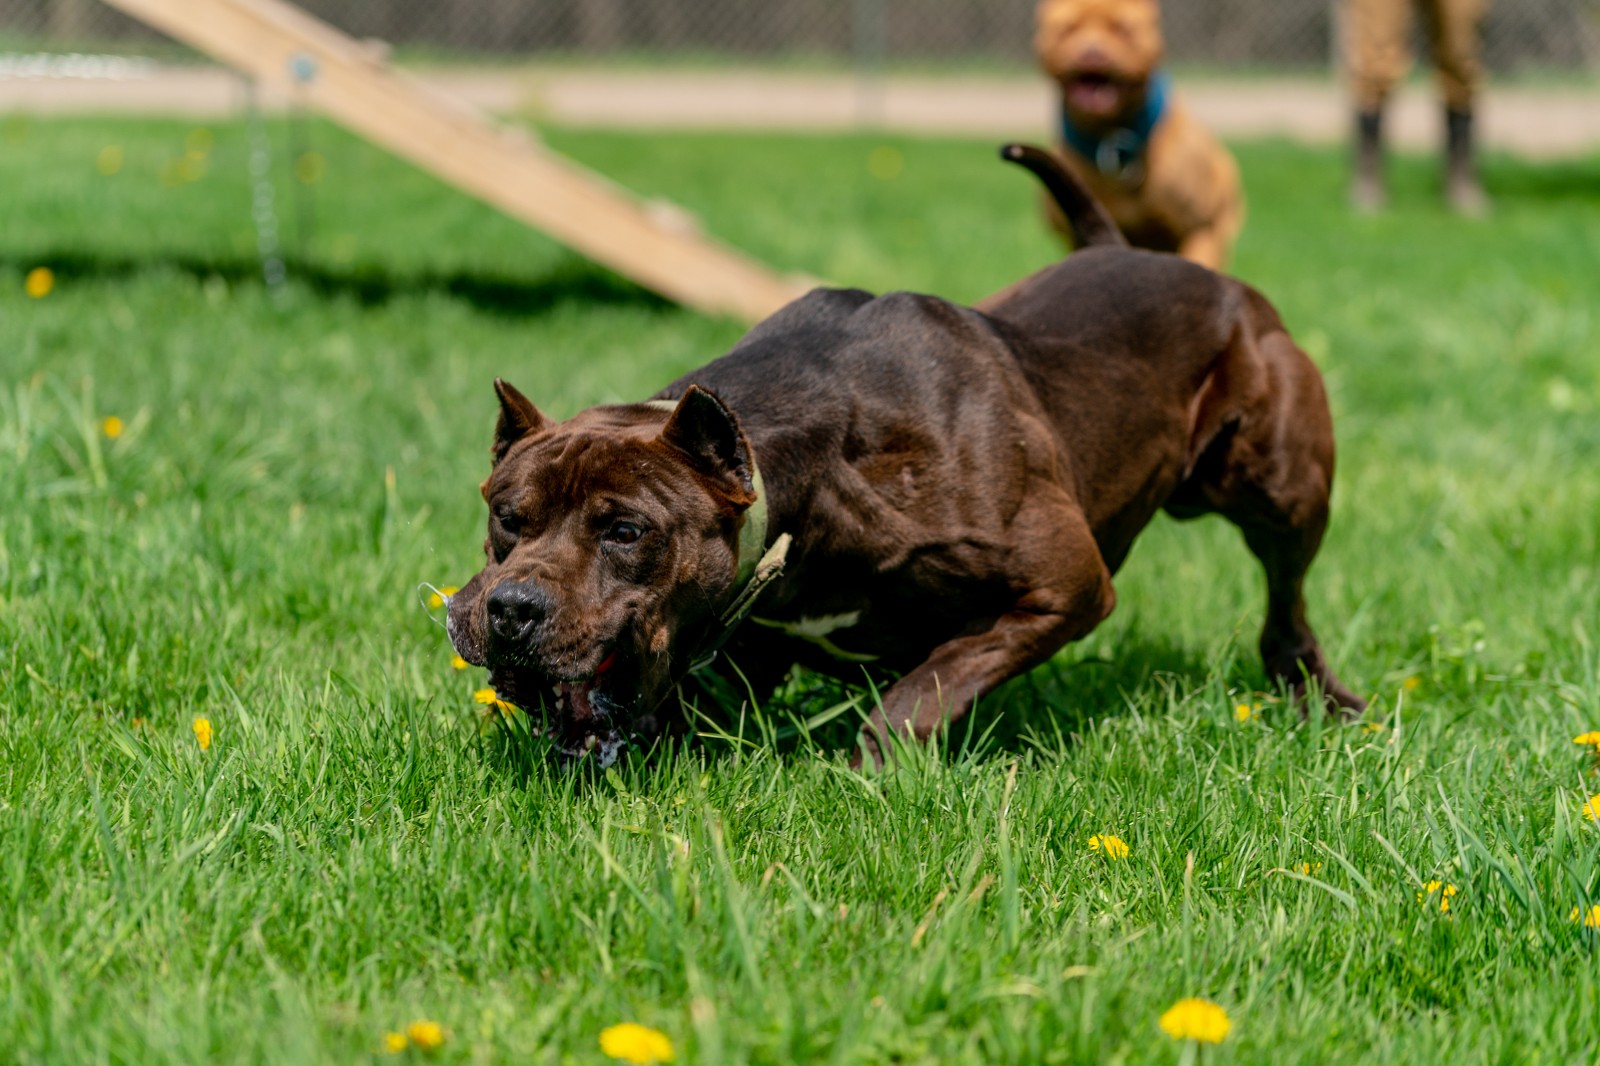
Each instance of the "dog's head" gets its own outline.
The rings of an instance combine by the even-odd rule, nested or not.
[[[1162,61],[1164,51],[1157,0],[1041,0],[1036,10],[1035,51],[1043,68],[1061,87],[1065,106],[1073,119],[1087,126],[1115,123],[1143,105],[1147,83]]]
[[[639,720],[653,714],[717,626],[717,611],[729,599],[738,573],[739,526],[756,497],[749,444],[734,415],[713,394],[692,385],[676,404],[596,407],[560,423],[548,419],[514,388],[496,380],[501,407],[493,448],[494,466],[481,491],[489,507],[486,566],[449,601],[448,631],[460,656],[490,670],[490,682],[502,698],[534,710],[542,699],[554,712],[557,744],[570,753],[620,744]]]

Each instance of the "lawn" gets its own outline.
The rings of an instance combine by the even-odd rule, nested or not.
[[[600,1029],[633,1020],[668,1033],[684,1062],[1177,1062],[1156,1018],[1185,995],[1216,1000],[1234,1024],[1210,1062],[1577,1062],[1600,1057],[1600,934],[1571,915],[1600,901],[1600,828],[1580,813],[1600,778],[1574,736],[1600,724],[1600,158],[1555,166],[1490,160],[1495,219],[1462,223],[1437,206],[1431,160],[1401,160],[1393,212],[1357,221],[1342,211],[1343,155],[1279,144],[1239,146],[1252,205],[1236,271],[1268,293],[1327,375],[1342,452],[1332,528],[1308,587],[1315,622],[1344,681],[1375,699],[1364,724],[1303,721],[1268,692],[1254,649],[1263,582],[1236,534],[1219,521],[1155,523],[1118,578],[1118,612],[1090,638],[988,699],[944,748],[879,778],[844,769],[850,716],[803,728],[856,691],[801,677],[759,711],[711,712],[698,739],[600,773],[563,771],[478,723],[479,671],[455,672],[446,638],[418,603],[417,582],[458,583],[479,564],[494,375],[505,375],[554,415],[644,394],[731,345],[740,327],[673,308],[328,126],[271,125],[288,284],[276,294],[259,282],[245,124],[195,131],[179,123],[0,119],[0,1061],[348,1063],[388,1058],[383,1034],[424,1018],[445,1027],[434,1062],[600,1062]],[[1034,188],[982,143],[853,137],[652,136],[555,131],[551,142],[638,190],[683,202],[715,233],[772,262],[852,284],[976,298],[1057,254],[1038,223]],[[24,279],[38,265],[53,270],[53,291],[30,299]],[[1103,833],[1128,843],[1122,860],[1087,846]]]

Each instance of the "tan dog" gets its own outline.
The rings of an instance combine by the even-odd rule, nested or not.
[[[1159,69],[1164,53],[1157,0],[1041,0],[1036,12],[1035,54],[1061,91],[1061,157],[1101,202],[1133,245],[1176,253],[1211,269],[1223,269],[1243,222],[1244,206],[1236,162],[1218,141],[1192,118]],[[1060,211],[1047,207],[1052,226],[1070,241],[1070,234]]]

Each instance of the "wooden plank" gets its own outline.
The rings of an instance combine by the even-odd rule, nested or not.
[[[281,91],[288,92],[360,134],[466,192],[547,233],[582,254],[675,301],[715,314],[729,314],[752,322],[767,315],[815,283],[800,276],[781,277],[730,248],[678,227],[608,180],[535,143],[520,131],[501,131],[479,112],[386,65],[372,50],[283,0],[107,0],[112,6]]]

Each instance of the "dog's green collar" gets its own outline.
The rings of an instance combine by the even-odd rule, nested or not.
[[[740,623],[746,618],[761,594],[782,572],[792,538],[788,533],[780,534],[769,548],[766,544],[769,520],[768,503],[760,470],[751,458],[751,483],[756,499],[745,511],[739,531],[736,560],[735,595],[719,616],[720,629],[696,655],[691,671],[709,665]],[[646,406],[668,411],[674,410],[678,402],[670,400],[647,401]]]
[[[768,504],[760,472],[752,460],[751,471],[751,482],[756,499],[745,511],[739,533],[737,562],[736,585],[744,586],[753,578],[766,551],[766,540],[768,524]]]

